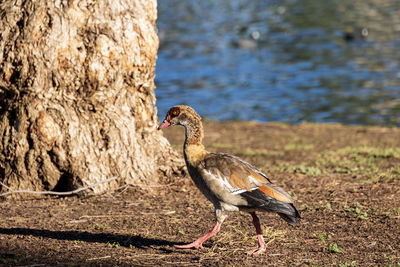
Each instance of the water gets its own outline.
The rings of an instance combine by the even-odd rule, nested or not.
[[[350,124],[400,126],[400,0],[330,0],[324,1],[302,0],[259,1],[235,0],[225,1],[203,0],[158,0],[158,22],[160,45],[156,70],[156,93],[159,116],[163,116],[172,105],[185,104],[192,106],[204,117],[216,120],[242,120],[279,121],[291,123],[310,122],[335,122]]]

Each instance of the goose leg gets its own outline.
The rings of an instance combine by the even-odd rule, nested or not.
[[[266,244],[263,237],[259,219],[256,214],[255,212],[252,212],[250,213],[253,219],[253,223],[256,229],[257,237],[259,245],[260,246],[256,249],[249,251],[245,252],[248,254],[259,254],[265,251],[266,251]]]
[[[218,232],[219,232],[221,225],[221,223],[217,222],[216,223],[212,230],[211,230],[207,233],[193,242],[189,244],[183,245],[175,245],[176,248],[180,248],[184,249],[191,248],[198,248],[202,249],[203,248],[202,244],[208,239],[214,235]]]

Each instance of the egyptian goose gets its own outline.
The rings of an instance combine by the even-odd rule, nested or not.
[[[177,248],[203,248],[202,244],[220,230],[221,225],[228,215],[229,212],[236,211],[244,211],[251,214],[256,231],[259,245],[259,248],[246,252],[249,254],[257,254],[266,251],[266,244],[263,237],[259,219],[256,214],[256,211],[260,211],[275,212],[288,223],[293,224],[299,222],[300,218],[299,213],[294,206],[292,197],[280,187],[272,183],[267,176],[245,161],[237,157],[228,154],[207,152],[202,144],[203,134],[203,129],[200,116],[189,106],[179,105],[171,108],[166,115],[165,119],[158,128],[159,130],[172,125],[181,125],[185,127],[184,156],[190,176],[195,184],[208,200],[212,202],[215,208],[216,224],[210,231],[190,244],[184,245],[176,245]]]

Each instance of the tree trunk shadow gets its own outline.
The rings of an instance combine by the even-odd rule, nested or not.
[[[157,249],[167,252],[173,252],[164,246],[172,246],[180,243],[177,243],[162,239],[152,238],[143,237],[139,235],[123,235],[108,233],[92,233],[84,231],[56,231],[40,229],[22,228],[0,228],[0,234],[11,235],[19,235],[41,237],[55,239],[59,240],[80,241],[98,243],[117,243],[121,246],[130,248],[132,247],[141,249],[145,249],[151,247],[160,247]]]

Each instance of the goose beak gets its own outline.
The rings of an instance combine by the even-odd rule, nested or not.
[[[169,121],[165,120],[158,126],[157,130],[158,129],[159,130],[167,127],[171,125],[171,123]]]

